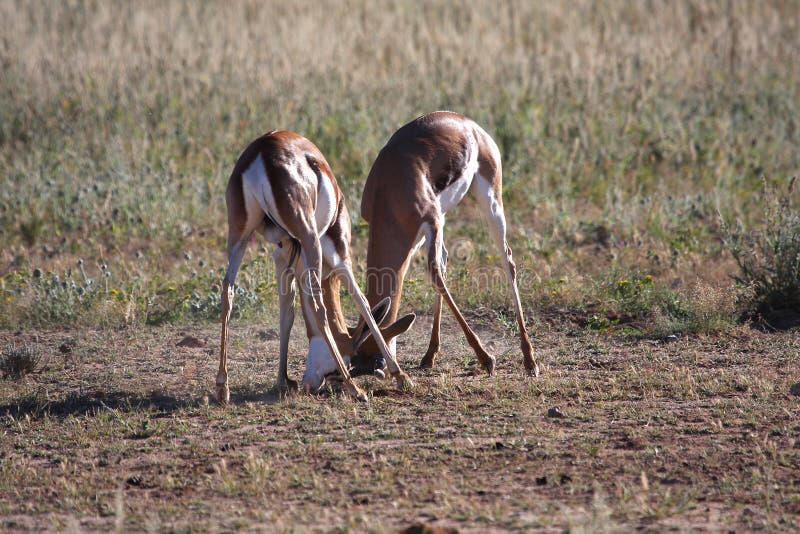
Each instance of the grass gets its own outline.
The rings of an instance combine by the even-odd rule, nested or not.
[[[773,336],[738,325],[741,319],[786,307],[796,288],[797,191],[790,186],[800,167],[798,3],[793,1],[578,2],[452,2],[183,2],[113,4],[87,1],[34,3],[0,0],[0,177],[0,346],[6,355],[22,346],[40,356],[30,374],[0,383],[0,522],[3,530],[111,531],[316,530],[385,532],[420,523],[467,530],[797,530],[797,404],[789,392],[799,375],[797,329]],[[236,158],[250,140],[275,127],[296,130],[316,142],[331,163],[353,216],[353,254],[358,272],[364,268],[367,228],[358,216],[361,189],[373,159],[393,131],[413,118],[434,109],[453,109],[474,118],[494,136],[504,156],[504,199],[522,298],[543,374],[538,380],[521,379],[514,320],[497,254],[471,198],[447,216],[448,278],[452,293],[498,362],[498,377],[475,375],[474,358],[446,312],[443,349],[434,371],[411,370],[418,389],[404,394],[363,378],[371,403],[357,406],[336,392],[282,397],[274,390],[277,312],[273,266],[261,243],[252,246],[237,280],[231,351],[232,404],[225,410],[208,401],[217,358],[219,291],[225,265],[225,183]],[[433,294],[419,258],[408,273],[403,309],[420,313],[415,333],[397,340],[402,365],[412,369],[425,350]],[[306,352],[302,326],[297,324],[289,354]],[[293,355],[289,373],[299,377],[301,360]],[[200,348],[176,346],[190,334]]]
[[[734,229],[726,228],[726,243],[739,267],[741,273],[735,278],[740,285],[749,287],[751,291],[743,306],[745,315],[758,318],[769,328],[781,328],[780,323],[786,322],[786,316],[800,316],[800,236],[800,215],[793,195],[796,177],[793,177],[784,193],[777,193],[765,182],[763,187],[765,219],[769,222],[762,228],[748,231],[741,223]]]
[[[372,5],[357,0],[340,4],[190,4],[111,6],[88,3],[37,5],[8,1],[0,6],[6,25],[0,56],[5,69],[0,92],[0,169],[6,185],[0,193],[1,315],[4,327],[157,323],[215,317],[225,232],[223,189],[234,160],[246,143],[264,131],[281,126],[305,133],[329,158],[356,216],[362,184],[374,156],[393,130],[422,112],[449,107],[475,118],[497,139],[504,156],[505,203],[518,264],[531,275],[522,291],[526,307],[542,314],[553,309],[586,309],[584,299],[614,273],[651,273],[655,287],[690,303],[692,289],[699,283],[725,293],[737,266],[721,243],[718,213],[751,229],[765,223],[759,190],[762,175],[781,188],[798,169],[798,144],[796,4],[787,0],[764,3],[690,2],[652,6],[626,2],[583,2],[568,11],[557,3],[472,3],[470,9],[454,11],[450,3]],[[470,271],[496,265],[495,254],[471,199],[449,219],[448,240],[469,241],[475,253],[459,266]],[[274,310],[269,284],[268,264],[242,279],[238,311],[250,317]],[[354,255],[363,262],[366,230],[354,217]],[[99,283],[89,297],[75,294],[87,278]],[[484,292],[490,301],[504,301],[504,293],[493,287]],[[431,304],[424,291],[409,301]],[[566,277],[569,291],[552,291]],[[76,273],[77,260],[85,259],[84,272]],[[677,277],[683,281],[677,292],[670,286]],[[66,280],[69,288],[48,287]],[[105,281],[102,264],[113,274]]]

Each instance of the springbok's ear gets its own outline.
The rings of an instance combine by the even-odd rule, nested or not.
[[[381,325],[384,320],[388,314],[391,306],[391,297],[386,297],[383,299],[372,308],[371,312],[374,319],[377,325]]]
[[[415,313],[410,313],[399,319],[390,325],[380,329],[382,336],[387,343],[392,339],[407,331],[413,324],[416,318]],[[380,350],[376,341],[368,330],[366,335],[357,346],[356,354],[361,355],[372,355],[379,354]]]
[[[371,308],[371,313],[377,325],[381,324],[388,314],[391,306],[391,297],[386,297]],[[348,327],[348,333],[354,341],[354,347],[358,347],[365,337],[369,332],[363,317],[360,317],[355,327]]]

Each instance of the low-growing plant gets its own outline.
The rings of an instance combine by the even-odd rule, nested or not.
[[[208,269],[204,261],[180,263],[164,272],[151,268],[126,276],[117,274],[131,271],[131,265],[120,261],[110,266],[103,260],[99,260],[96,267],[79,259],[73,266],[54,272],[36,268],[21,268],[0,279],[0,327],[15,327],[30,325],[41,327],[87,324],[108,326],[141,323],[155,325],[189,319],[217,320],[220,312],[220,282],[224,275],[224,268]],[[243,266],[236,289],[234,316],[247,318],[259,314],[273,312],[278,298],[271,258],[254,250]]]
[[[739,266],[739,273],[733,277],[738,284],[751,289],[747,297],[741,303],[743,316],[747,318],[763,318],[769,322],[771,317],[784,312],[800,313],[800,219],[795,192],[796,177],[793,177],[782,193],[770,186],[767,180],[763,178],[763,194],[760,207],[763,211],[763,223],[756,227],[748,227],[739,220],[735,225],[722,224],[725,244]]]
[[[698,282],[686,289],[666,285],[662,281],[642,272],[614,269],[595,281],[583,305],[586,314],[585,327],[591,330],[605,330],[618,327],[615,331],[629,335],[660,338],[674,333],[707,333],[726,330],[736,322],[736,302],[748,293],[746,289],[713,286],[705,282]]]
[[[15,346],[17,345],[12,345],[4,350],[0,359],[0,370],[5,378],[18,379],[26,375],[34,372],[39,365],[41,358],[40,352],[30,345]]]
[[[655,284],[652,275],[639,272],[615,268],[596,279],[589,290],[588,300],[589,308],[595,309],[597,313],[593,314],[589,324],[592,328],[603,328],[623,322],[644,318],[653,313],[659,306],[664,304],[665,296],[664,291]]]
[[[624,334],[659,338],[676,333],[706,333],[728,329],[735,321],[735,300],[743,291],[732,291],[728,288],[718,288],[699,282],[687,290],[671,287],[647,274],[635,270],[626,272],[620,269],[613,269],[593,283],[582,305],[586,314],[585,327],[591,330],[604,330],[619,327],[616,331]]]

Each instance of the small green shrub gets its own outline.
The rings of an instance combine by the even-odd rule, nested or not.
[[[225,272],[224,268],[208,269],[204,261],[196,262],[188,260],[168,270],[166,274],[131,263],[119,262],[110,266],[102,259],[97,262],[78,260],[76,265],[56,272],[22,267],[0,278],[0,328],[17,328],[23,325],[42,327],[85,324],[108,326],[139,323],[155,325],[186,320],[218,320],[220,312],[220,284]],[[268,255],[256,252],[243,264],[237,279],[233,313],[234,318],[249,318],[264,314],[274,315],[277,310],[277,290],[272,262]]]
[[[637,271],[626,271],[619,269],[613,269],[594,282],[589,294],[585,295],[584,306],[587,313],[585,327],[591,330],[605,330],[621,326],[621,332],[649,337],[661,337],[675,333],[706,333],[724,330],[734,323],[736,314],[734,304],[739,295],[745,292],[710,286],[701,282],[686,291],[668,287],[648,274]]]
[[[637,271],[626,272],[618,269],[614,269],[597,279],[590,291],[589,300],[601,315],[593,317],[588,326],[596,329],[601,329],[621,323],[645,319],[657,313],[676,318],[681,318],[687,315],[687,303],[679,295],[668,288],[656,283],[651,275]]]
[[[762,227],[750,228],[739,222],[733,227],[723,223],[726,246],[737,262],[739,273],[734,278],[738,284],[752,289],[750,296],[741,303],[744,317],[751,318],[762,317],[767,319],[774,314],[788,311],[800,312],[800,217],[794,192],[797,177],[793,177],[783,195],[777,192],[763,179],[762,207],[764,213]]]

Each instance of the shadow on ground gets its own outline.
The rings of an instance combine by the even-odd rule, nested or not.
[[[793,310],[773,310],[758,317],[751,323],[751,327],[757,330],[769,333],[787,331],[800,326],[800,312]]]
[[[230,404],[234,405],[248,402],[252,402],[266,404],[273,404],[283,402],[286,397],[295,394],[299,392],[288,392],[279,388],[275,385],[259,384],[255,384],[248,387],[233,388],[231,391]],[[209,397],[209,403],[216,404],[216,400]]]
[[[9,416],[16,418],[27,417],[36,419],[46,415],[64,418],[73,415],[91,415],[103,410],[138,411],[146,410],[166,413],[170,413],[183,408],[196,407],[201,405],[201,399],[182,399],[156,391],[145,394],[126,392],[122,391],[107,393],[92,392],[83,394],[73,393],[64,398],[55,400],[47,398],[39,394],[31,394],[0,405],[0,415]]]
[[[92,415],[104,410],[116,410],[124,412],[147,411],[167,415],[183,409],[197,408],[209,404],[216,406],[216,400],[207,396],[194,398],[190,397],[180,397],[159,391],[152,391],[146,394],[121,391],[109,392],[72,393],[61,399],[50,399],[40,394],[32,394],[0,404],[0,416],[11,416],[15,418],[25,418],[38,419],[47,415],[51,417],[65,418],[69,416]],[[231,392],[230,404],[235,405],[251,402],[270,404],[281,402],[286,396],[275,388],[270,389],[262,385],[256,385],[251,388]]]
[[[207,395],[196,397],[180,397],[155,390],[145,394],[122,391],[107,392],[103,391],[96,391],[81,393],[71,393],[60,399],[50,399],[39,393],[35,393],[4,402],[0,406],[0,417],[5,417],[39,419],[45,416],[63,418],[82,415],[93,415],[104,410],[117,410],[123,412],[156,412],[162,415],[168,415],[179,410],[197,408],[207,405],[218,408],[219,404],[213,396]],[[261,384],[254,384],[232,389],[229,405],[234,406],[247,403],[274,404],[282,402],[289,396],[303,394],[298,392],[287,392],[273,385]],[[330,391],[323,391],[317,394],[323,396],[330,395]]]

